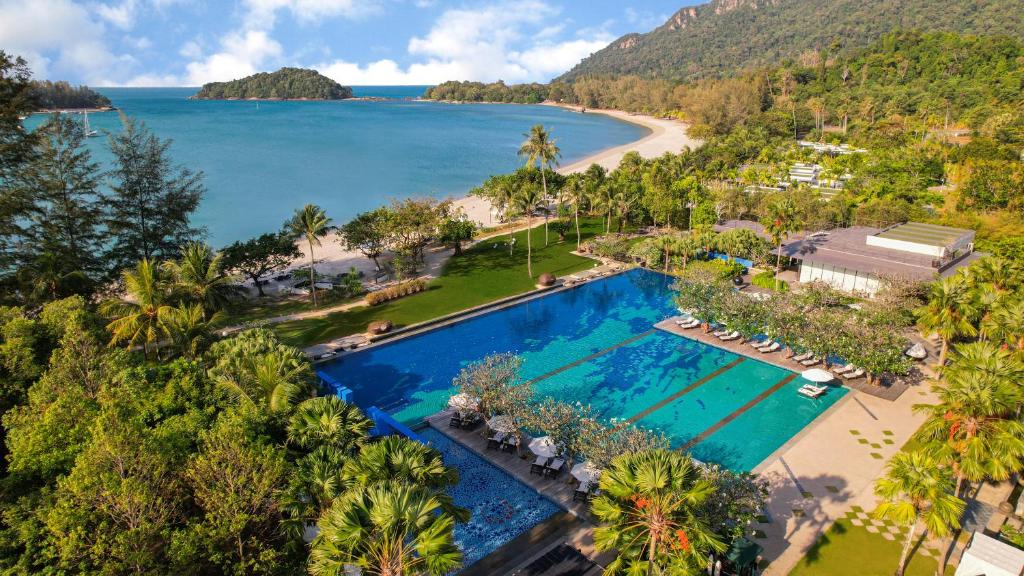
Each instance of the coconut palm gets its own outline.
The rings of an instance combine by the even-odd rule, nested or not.
[[[489,188],[488,193],[491,200],[498,209],[502,211],[508,221],[508,238],[509,254],[512,255],[513,247],[514,217],[513,219],[515,201],[520,185],[518,179],[513,175],[501,175],[489,179]]]
[[[619,556],[606,567],[605,574],[689,574],[705,563],[709,552],[724,550],[724,544],[709,527],[699,512],[701,506],[714,490],[713,486],[702,478],[699,469],[687,454],[660,449],[620,455],[602,475],[600,481],[601,494],[593,501],[592,512],[600,523],[594,534],[595,545],[600,551],[616,549]]]
[[[121,273],[125,298],[104,302],[100,308],[102,313],[114,319],[106,326],[112,335],[110,345],[125,343],[130,348],[142,344],[144,353],[148,358],[150,345],[159,354],[160,339],[164,332],[164,323],[171,309],[167,302],[169,293],[166,281],[159,268],[148,260],[142,259],[133,270],[126,270]]]
[[[338,450],[341,454],[348,454],[365,443],[373,424],[356,406],[346,403],[336,396],[332,395],[306,399],[297,405],[289,421],[287,428],[289,442],[307,450],[311,450],[323,446]]]
[[[280,412],[288,411],[298,402],[313,395],[313,373],[307,358],[300,350],[281,344],[268,329],[246,331],[233,338],[216,343],[209,351],[212,363],[208,373],[215,382],[238,400],[253,405],[266,404],[272,411]]]
[[[532,215],[541,202],[541,198],[537,189],[531,185],[527,184],[520,187],[516,196],[513,202],[517,212],[527,215],[527,228],[526,232],[528,253],[528,274],[532,279],[532,243],[531,239],[532,235]]]
[[[546,170],[557,166],[560,155],[560,150],[549,132],[540,123],[533,126],[528,134],[523,134],[527,138],[520,147],[518,155],[526,159],[525,164],[529,166],[536,165],[541,173],[544,203],[548,201],[549,196],[546,184]],[[548,243],[548,235],[547,220],[545,217],[545,247]]]
[[[192,359],[198,357],[207,348],[214,338],[213,332],[215,328],[223,323],[226,317],[222,312],[218,311],[208,318],[202,305],[195,303],[172,308],[168,311],[163,322],[163,331],[177,350],[186,358]]]
[[[1003,480],[1024,466],[1024,426],[1014,416],[1024,397],[1018,384],[1024,374],[1024,365],[1010,353],[983,342],[961,345],[953,352],[951,364],[943,371],[945,383],[936,387],[939,403],[914,405],[914,410],[929,415],[916,436],[927,445],[925,450],[940,461],[950,463],[956,476],[955,494],[959,495],[964,481]]]
[[[320,532],[311,545],[308,571],[314,576],[336,576],[346,573],[345,565],[358,566],[363,574],[382,576],[401,576],[425,574],[440,576],[454,572],[462,565],[462,555],[455,543],[453,533],[455,519],[445,512],[437,496],[424,487],[397,483],[388,483],[365,487],[359,487],[336,498],[318,522]]]
[[[909,527],[895,575],[903,576],[915,535],[922,524],[934,536],[943,537],[959,526],[959,520],[965,509],[965,503],[949,492],[954,488],[950,469],[941,466],[933,458],[922,452],[899,452],[888,463],[886,475],[875,483],[875,493],[884,500],[874,512],[878,518],[892,520]]]
[[[468,521],[469,511],[457,506],[445,490],[458,483],[459,477],[457,469],[445,465],[440,453],[436,450],[419,442],[398,436],[390,436],[363,447],[357,457],[350,459],[345,463],[342,475],[347,486],[368,486],[393,481],[419,486],[434,491],[446,511],[459,521]]]
[[[682,267],[685,271],[689,259],[697,255],[700,250],[700,246],[693,234],[687,233],[678,236],[674,236],[671,249],[674,254],[682,257]]]
[[[798,229],[798,216],[796,208],[790,200],[784,199],[768,205],[767,216],[763,221],[765,228],[773,244],[777,246],[776,279],[776,289],[778,289],[779,280],[778,276],[781,270],[781,256],[782,246],[787,236]]]
[[[916,311],[918,328],[925,333],[938,335],[942,341],[938,362],[939,366],[944,365],[951,340],[961,336],[973,336],[978,333],[972,321],[977,313],[969,287],[963,276],[955,275],[934,282],[930,285],[926,304]]]
[[[587,203],[587,184],[584,176],[579,174],[575,174],[570,177],[564,190],[566,194],[567,203],[571,206],[573,210],[577,240],[577,252],[581,247],[581,237],[579,219],[579,215],[582,208]]]
[[[221,254],[215,254],[208,245],[197,242],[193,242],[184,246],[179,260],[165,262],[163,266],[172,282],[172,289],[182,300],[200,304],[204,314],[222,309],[228,304],[231,298],[240,292],[233,284],[230,277],[224,273]]]
[[[610,185],[607,183],[591,191],[588,197],[588,203],[595,212],[602,215],[605,222],[605,234],[610,233],[610,228],[612,216],[615,208],[614,195]]]
[[[313,204],[307,204],[301,209],[297,210],[293,218],[285,224],[288,231],[296,237],[303,237],[307,241],[310,254],[310,287],[314,308],[316,305],[316,286],[314,246],[321,246],[320,238],[326,235],[331,230],[331,220],[322,208]]]

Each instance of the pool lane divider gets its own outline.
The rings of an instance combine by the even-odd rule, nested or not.
[[[709,381],[729,370],[735,367],[747,359],[743,356],[739,356],[738,358],[694,382],[634,416],[628,419],[628,423],[634,423],[694,390]]]
[[[743,414],[793,380],[797,377],[797,373],[791,373],[768,389],[764,391],[754,398],[718,422],[687,442],[687,443],[679,449],[683,451],[688,451],[701,442]]]
[[[656,329],[652,329],[645,332],[598,351],[571,363],[565,365],[522,383],[521,386],[530,385],[556,375],[622,347],[630,344],[646,337],[656,332]]]

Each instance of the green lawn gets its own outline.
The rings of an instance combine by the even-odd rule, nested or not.
[[[544,226],[540,225],[532,230],[534,279],[527,275],[526,231],[516,233],[516,249],[510,257],[506,246],[493,247],[496,242],[504,243],[507,236],[496,237],[476,245],[461,256],[449,260],[440,277],[432,281],[427,291],[374,307],[362,307],[317,318],[277,324],[273,328],[286,343],[301,347],[364,331],[372,320],[390,320],[398,327],[417,323],[533,289],[538,275],[548,271],[559,277],[593,267],[595,261],[570,254],[576,247],[574,230],[569,233],[566,240],[560,243],[556,234],[550,233],[550,245],[544,248]],[[600,221],[580,221],[584,239],[604,231]]]
[[[863,527],[854,526],[847,517],[839,520],[819,539],[795,568],[790,572],[790,576],[887,576],[894,573],[899,557],[903,541],[899,539],[892,541],[887,540],[878,534],[870,533]],[[937,568],[937,563],[935,559],[917,554],[913,555],[905,576],[933,576]]]

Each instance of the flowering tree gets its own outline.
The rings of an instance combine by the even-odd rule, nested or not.
[[[510,353],[491,355],[462,369],[454,379],[453,384],[458,391],[479,399],[479,410],[486,418],[501,412],[500,408],[507,405],[509,395],[515,395],[514,390],[519,386],[519,374],[522,364],[522,358]]]
[[[580,445],[580,439],[588,423],[595,420],[590,406],[579,402],[573,403],[562,402],[549,397],[539,403],[533,405],[525,419],[527,429],[539,431],[549,436],[558,447],[560,455],[567,461],[572,462],[576,452]]]
[[[688,310],[695,317],[703,321],[703,329],[707,332],[710,328],[710,323],[716,320],[721,305],[730,289],[726,283],[718,276],[702,269],[691,267],[681,272],[679,278],[674,287],[677,293],[675,299],[677,306],[682,310]]]

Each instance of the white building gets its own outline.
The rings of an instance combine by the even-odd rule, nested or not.
[[[867,227],[853,227],[815,233],[801,240],[790,242],[783,247],[783,254],[800,262],[800,282],[823,281],[843,291],[862,293],[872,297],[880,287],[880,278],[884,276],[896,276],[925,281],[947,276],[981,256],[973,251],[974,231],[920,223],[906,223],[883,229]]]
[[[1021,576],[1024,572],[1024,551],[1008,544],[979,532],[975,532],[968,547],[964,552],[956,571],[955,576]]]

